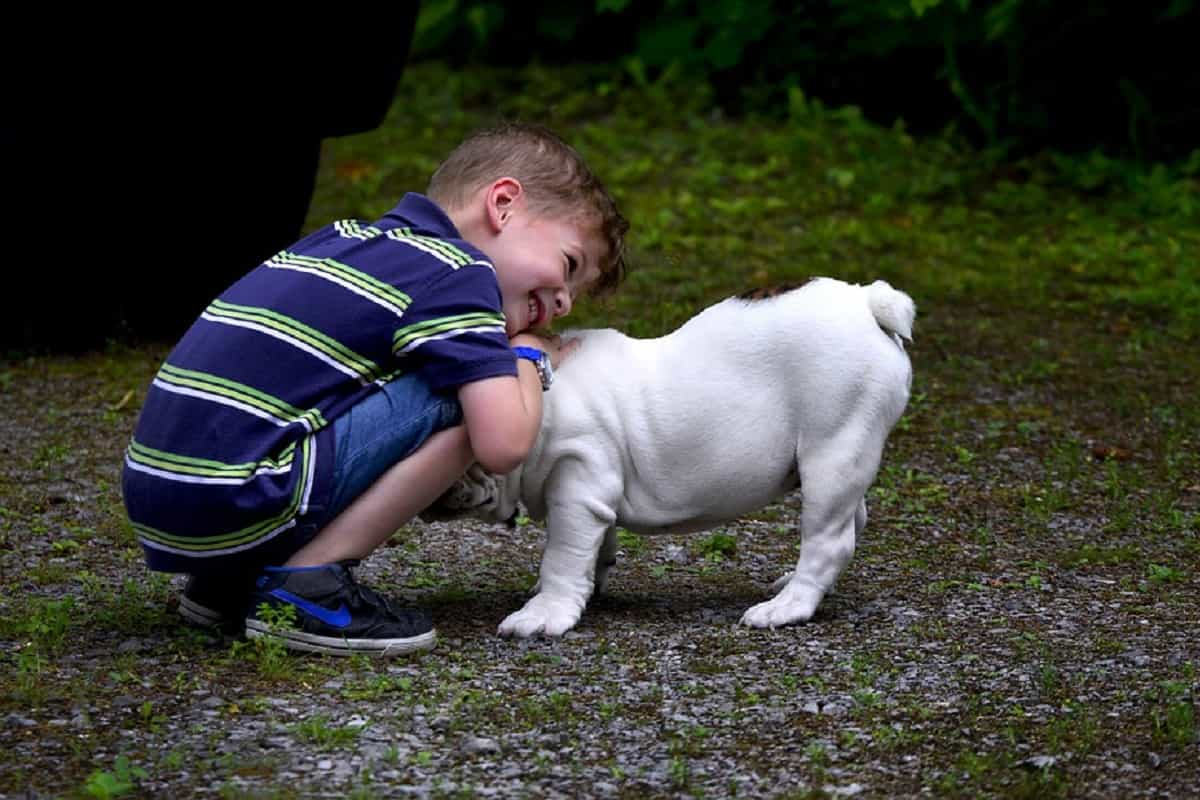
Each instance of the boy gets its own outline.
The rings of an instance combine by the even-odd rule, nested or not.
[[[150,569],[190,573],[179,610],[191,622],[261,635],[280,635],[292,649],[339,654],[395,654],[433,647],[436,637],[427,612],[404,609],[356,582],[349,569],[447,489],[474,461],[490,472],[506,473],[520,464],[536,439],[553,367],[570,349],[529,333],[568,313],[580,293],[615,289],[624,275],[623,238],[629,224],[577,153],[545,128],[509,124],[475,133],[454,150],[433,175],[425,196],[411,193],[373,225],[344,220],[324,227],[255,268],[211,304],[172,350],[148,391],[123,467],[123,496]],[[277,631],[259,617],[262,605],[294,610],[297,630]]]

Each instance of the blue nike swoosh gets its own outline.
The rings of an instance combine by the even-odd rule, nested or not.
[[[345,628],[351,623],[351,613],[344,603],[336,610],[328,609],[284,590],[280,589],[271,590],[270,595],[295,606],[306,613],[335,628]]]

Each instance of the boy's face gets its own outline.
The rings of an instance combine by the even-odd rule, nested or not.
[[[501,292],[508,336],[549,325],[553,320],[570,312],[574,300],[598,280],[605,246],[593,225],[545,215],[533,215],[521,198],[507,208],[503,226],[484,249],[495,265]]]

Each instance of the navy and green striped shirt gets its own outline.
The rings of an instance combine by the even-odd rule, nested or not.
[[[493,266],[482,252],[463,240],[443,211],[422,195],[408,193],[394,209],[372,225],[342,220],[319,230],[255,268],[210,304],[172,351],[151,384],[125,459],[122,491],[129,516],[151,569],[192,572],[200,561],[260,548],[295,527],[298,517],[323,508],[331,494],[334,440],[331,422],[384,383],[402,373],[417,373],[436,390],[451,391],[468,382],[518,372],[505,332],[500,291]]]

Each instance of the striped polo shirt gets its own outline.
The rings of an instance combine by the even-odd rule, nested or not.
[[[329,224],[255,268],[211,303],[171,352],[151,384],[125,458],[122,480],[126,509],[151,569],[187,572],[210,560],[262,547],[294,528],[302,515],[323,509],[331,496],[334,440],[332,422],[383,384],[403,374],[417,374],[435,390],[449,392],[470,381],[518,373],[505,331],[500,289],[493,266],[484,254],[462,239],[445,212],[421,194],[410,194],[373,225],[351,220]]]

